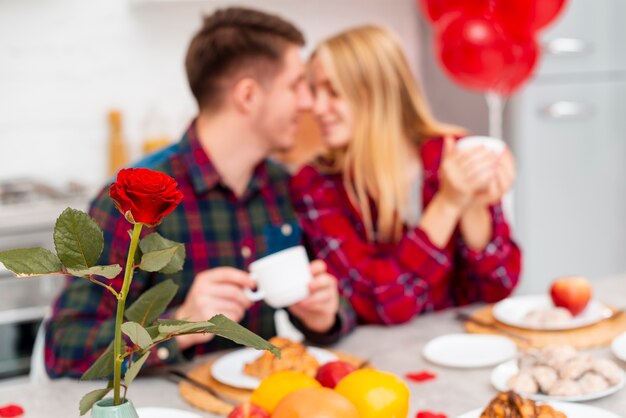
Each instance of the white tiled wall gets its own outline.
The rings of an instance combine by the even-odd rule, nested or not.
[[[106,179],[106,110],[116,107],[123,111],[126,138],[130,141],[132,157],[138,157],[147,113],[154,108],[163,116],[167,133],[177,138],[195,109],[184,75],[183,58],[190,38],[200,24],[202,12],[235,2],[225,1],[187,1],[183,0],[135,2],[128,0],[0,0],[0,181],[18,177],[34,177],[60,185],[75,179],[96,187]],[[309,45],[305,52],[319,39],[342,28],[360,23],[373,22],[390,26],[401,35],[412,63],[416,66],[419,52],[417,12],[414,0],[271,0],[261,1],[247,0],[236,4],[254,6],[278,13],[297,22],[306,33]]]

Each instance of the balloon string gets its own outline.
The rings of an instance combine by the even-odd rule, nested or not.
[[[489,135],[498,138],[503,139],[503,119],[504,97],[501,95],[492,91],[490,91],[485,93],[485,98],[488,106],[489,116]]]
[[[492,91],[487,91],[485,96],[489,112],[489,136],[503,139],[503,113],[505,102],[505,98],[504,96]],[[515,201],[514,196],[514,192],[511,188],[502,198],[502,205],[505,217],[509,222],[509,224],[513,230],[516,226],[516,222],[514,210]]]

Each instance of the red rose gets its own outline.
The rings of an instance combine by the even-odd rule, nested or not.
[[[183,198],[183,194],[177,188],[177,182],[166,174],[143,168],[120,170],[117,176],[117,181],[110,186],[110,195],[119,211],[132,223],[143,223],[149,226],[158,225],[164,217],[173,211]]]

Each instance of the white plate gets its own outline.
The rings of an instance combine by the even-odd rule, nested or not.
[[[516,357],[517,353],[517,349],[515,343],[506,337],[491,335],[473,334],[449,334],[434,339],[428,342],[423,348],[422,353],[426,359],[433,363],[449,367],[468,368],[482,367],[494,365],[510,359]]]
[[[520,393],[520,395],[530,399],[541,401],[560,401],[575,402],[586,401],[601,398],[612,394],[623,388],[626,381],[626,373],[622,372],[622,377],[619,383],[606,389],[606,390],[583,395],[569,396],[552,396],[540,394],[534,394]],[[510,378],[518,373],[519,369],[516,360],[511,360],[496,367],[491,374],[491,383],[498,391],[509,391],[507,383]]]
[[[194,413],[182,410],[174,409],[170,408],[152,407],[143,407],[141,408],[137,408],[137,412],[140,418],[202,418],[201,416]]]
[[[258,378],[250,376],[244,373],[244,365],[253,361],[263,354],[263,352],[250,348],[245,348],[227,354],[217,359],[211,368],[212,377],[225,384],[236,387],[248,389],[254,389],[259,385],[260,381]],[[307,350],[321,365],[337,359],[335,355],[328,351],[314,347],[307,347]]]
[[[619,359],[626,362],[626,332],[620,335],[613,340],[611,347],[613,354]]]
[[[571,403],[552,402],[548,402],[549,405],[562,412],[569,418],[622,418],[620,416],[606,410],[591,406]],[[457,417],[458,418],[479,418],[484,407],[466,413]]]
[[[505,299],[495,304],[493,310],[493,314],[494,318],[503,323],[520,328],[540,330],[560,330],[573,329],[591,325],[596,323],[610,316],[612,313],[611,309],[604,304],[596,300],[591,300],[585,310],[571,320],[557,325],[545,325],[545,326],[529,323],[524,320],[525,315],[532,310],[543,309],[548,309],[554,307],[550,297],[547,295],[525,295]]]

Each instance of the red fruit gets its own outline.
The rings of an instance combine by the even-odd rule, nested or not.
[[[333,389],[342,378],[358,369],[352,364],[344,361],[338,360],[336,361],[328,362],[319,368],[316,375],[316,380],[321,383],[322,386]]]
[[[577,315],[585,309],[591,298],[592,294],[592,288],[590,283],[583,277],[564,277],[555,280],[552,284],[550,290],[550,295],[555,306],[564,308],[570,311],[572,315]]]
[[[265,410],[259,406],[250,402],[246,402],[237,406],[236,408],[231,411],[227,418],[270,418],[270,414]]]

